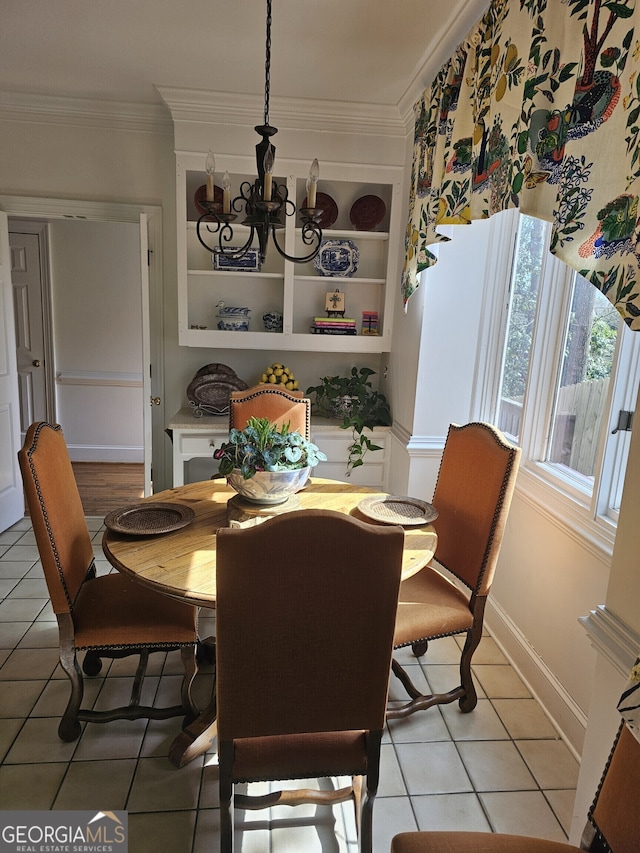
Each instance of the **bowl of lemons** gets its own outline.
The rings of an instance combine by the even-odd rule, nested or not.
[[[260,382],[264,384],[271,384],[283,387],[290,391],[294,390],[298,390],[299,386],[292,370],[282,363],[273,363],[261,374]]]

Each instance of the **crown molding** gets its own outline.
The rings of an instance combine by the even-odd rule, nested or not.
[[[160,105],[119,102],[6,92],[0,92],[0,120],[27,122],[107,129],[113,129],[142,132],[170,134],[174,128],[164,106]]]
[[[280,129],[400,137],[406,137],[406,126],[397,107],[338,101],[298,99],[271,97],[270,102],[270,111]],[[262,123],[264,100],[259,96],[167,87],[155,87],[169,110],[174,122],[187,122],[252,126]]]

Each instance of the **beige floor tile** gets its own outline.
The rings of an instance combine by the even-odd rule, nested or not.
[[[72,763],[63,781],[53,807],[57,809],[116,810],[124,810],[136,765],[136,760],[122,760],[89,761]]]
[[[24,680],[2,682],[2,701],[0,705],[0,717],[11,718],[28,717],[33,707],[46,686],[47,682],[43,680],[37,680],[29,681]]]
[[[48,601],[43,599],[5,599],[0,605],[0,622],[13,622],[32,621],[37,618]]]
[[[376,853],[387,853],[390,849],[392,837],[400,832],[417,830],[417,826],[409,798],[405,797],[396,797],[388,798],[378,797],[375,802],[373,812],[373,848]]]
[[[61,782],[67,771],[68,766],[66,762],[10,765],[0,766],[0,801],[4,810],[12,809],[21,810],[47,810],[51,809]]]
[[[472,780],[476,791],[504,791],[537,789],[536,782],[513,743],[509,741],[474,741],[472,742],[459,742],[457,746],[464,765]]]
[[[129,848],[132,853],[170,853],[191,853],[196,817],[195,811],[172,811],[166,812],[134,814],[129,813],[128,819],[129,839]],[[217,838],[209,849],[210,853],[218,850],[219,842]]]
[[[495,641],[491,636],[484,635],[473,655],[473,664],[478,665],[508,665],[507,659]],[[464,635],[459,635],[455,638],[461,650],[465,641]]]
[[[5,578],[12,578],[19,579],[26,576],[32,567],[32,563],[29,561],[12,561],[4,559],[0,559],[0,577]]]
[[[380,775],[378,791],[378,796],[404,796],[406,792],[400,767],[396,753],[392,744],[383,744],[381,750],[380,771]]]
[[[551,790],[543,792],[567,836],[570,834],[576,793],[574,789],[564,790]],[[586,825],[586,814],[584,820]]]
[[[70,762],[77,747],[77,742],[64,742],[59,739],[58,734],[59,719],[53,718],[43,718],[35,719],[31,718],[26,720],[5,759],[6,764],[19,764],[59,762]]]
[[[460,661],[460,647],[457,642],[457,637],[445,637],[430,641],[428,645],[427,652],[416,660],[425,665],[446,664],[456,665]]]
[[[139,760],[126,808],[131,812],[137,812],[185,809],[193,809],[197,807],[199,789],[202,773],[203,757],[198,757],[186,766],[178,770],[165,758],[144,758]]]
[[[491,828],[475,794],[467,793],[456,794],[421,796],[416,796],[411,798],[419,829],[425,831],[452,831],[457,830],[481,832],[485,831],[490,832]]]
[[[219,770],[217,760],[217,755],[215,758],[205,757],[200,790],[200,797],[198,805],[200,809],[219,809]]]
[[[473,674],[482,687],[487,697],[492,698],[530,698],[530,693],[525,685],[511,666],[493,665],[478,665],[472,664],[472,670]]]
[[[110,667],[108,677],[101,679],[102,685],[95,704],[95,710],[105,710],[128,705],[134,680],[133,678],[125,677],[120,678],[113,675],[113,671]],[[147,705],[153,705],[158,686],[159,677],[149,676],[144,679],[141,695],[141,703]]]
[[[449,733],[443,719],[439,707],[435,707],[416,712],[406,717],[387,721],[387,725],[392,740],[396,743],[425,742],[434,741],[445,741],[450,739]]]
[[[19,579],[13,577],[9,578],[4,578],[0,577],[0,598],[8,598],[21,582]]]
[[[197,815],[197,819],[195,832],[193,853],[217,853],[219,846],[220,814],[218,808],[206,808],[200,805]],[[236,848],[241,853],[245,853],[245,846],[237,844]],[[268,851],[268,846],[264,846],[262,851]]]
[[[0,719],[0,761],[2,761],[11,749],[18,734],[25,721],[21,718],[9,718],[5,719]]]
[[[524,738],[528,739],[541,738],[553,738],[557,736],[555,728],[534,699],[493,699],[492,703],[510,735],[514,739]]]
[[[498,715],[488,699],[479,699],[475,709],[468,713],[462,713],[459,709],[457,702],[441,706],[441,711],[446,725],[454,740],[495,740],[508,739],[509,736]]]
[[[38,598],[45,599],[49,596],[47,585],[44,577],[38,579],[34,578],[23,578],[14,587],[9,596],[11,599]]]
[[[163,720],[149,720],[146,727],[145,733],[140,752],[140,757],[167,757],[174,739],[180,734],[182,719],[177,717]]]
[[[78,744],[74,757],[74,761],[120,759],[134,758],[138,757],[146,730],[147,720],[140,719],[135,721],[117,720],[104,724],[98,723],[87,723]]]
[[[460,685],[459,665],[425,665],[423,668],[430,686],[430,690],[436,693],[446,692]],[[483,686],[476,677],[474,680],[478,698],[486,698]]]
[[[50,680],[42,692],[31,713],[31,717],[45,717],[49,716],[59,718],[63,715],[69,700],[71,692],[70,681],[66,678]],[[94,703],[101,685],[100,680],[85,680],[82,709],[91,709]]]
[[[397,744],[396,749],[399,761],[405,780],[408,792],[411,796],[420,794],[469,792],[473,788],[455,746],[451,741],[441,743],[427,743]]]
[[[57,651],[59,648],[59,633],[57,624],[50,622],[34,622],[17,645],[18,648],[49,648]]]
[[[13,650],[31,627],[32,621],[22,621],[0,622],[0,648],[7,651],[7,657]]]
[[[59,649],[15,649],[7,659],[0,671],[0,680],[18,680],[47,679],[51,676],[59,662]]]
[[[579,769],[579,765],[562,740],[519,740],[515,743],[530,769],[542,789],[564,789],[576,787]]]
[[[529,791],[525,792],[507,792],[485,793],[479,795],[496,832],[509,833],[566,842],[566,836],[547,802],[539,791]]]
[[[36,545],[32,543],[23,545],[21,540],[16,544],[12,545],[5,553],[3,557],[8,560],[12,561],[29,562],[34,563],[39,560],[39,553]]]

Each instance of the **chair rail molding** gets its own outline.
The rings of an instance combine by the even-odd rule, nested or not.
[[[622,674],[627,677],[635,663],[640,649],[640,635],[604,605],[598,605],[587,615],[579,618],[595,650],[604,657]]]

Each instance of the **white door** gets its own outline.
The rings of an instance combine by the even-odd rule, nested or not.
[[[150,315],[149,288],[149,248],[147,214],[140,213],[140,242],[142,321],[142,358],[143,380],[143,421],[144,443],[144,494],[149,496],[152,492],[152,408],[155,402],[152,396],[151,375]]]
[[[24,516],[24,502],[22,482],[17,457],[20,446],[20,422],[13,297],[11,277],[11,267],[7,217],[5,213],[0,212],[0,532],[5,530]]]
[[[11,253],[11,272],[14,300],[18,378],[21,434],[23,438],[30,424],[35,421],[49,420],[46,393],[46,367],[43,321],[43,301],[41,271],[41,250],[39,234],[17,232],[12,228],[9,239]]]

